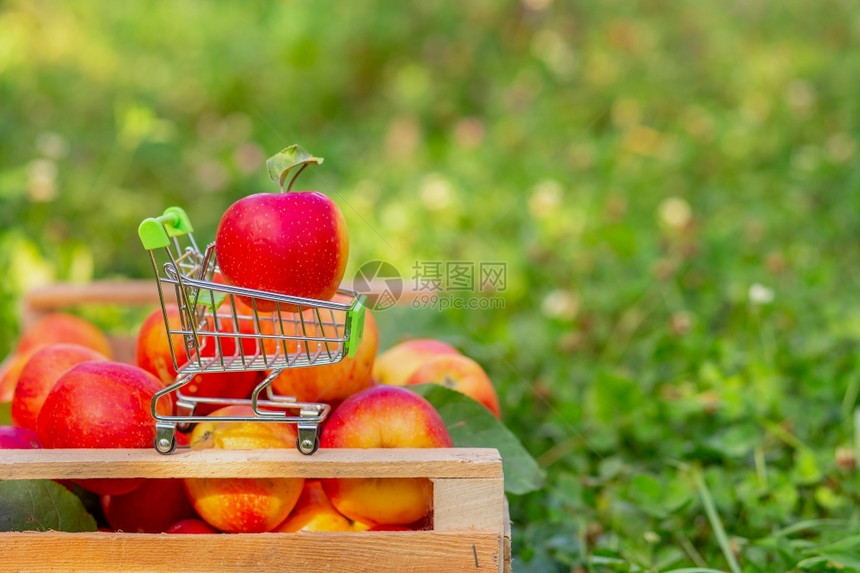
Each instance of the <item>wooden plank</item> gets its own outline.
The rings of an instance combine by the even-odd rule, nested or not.
[[[188,450],[164,456],[151,449],[66,449],[44,450],[5,450],[0,458],[0,479],[63,479],[144,477],[149,478],[188,477],[309,477],[323,478],[354,477],[502,478],[501,459],[497,450],[488,448],[447,448],[419,449],[391,448],[387,449],[322,449],[310,456],[305,456],[293,449],[235,450],[210,449],[193,451]]]
[[[504,483],[502,477],[493,479],[433,479],[434,493],[433,527],[434,531],[454,532],[459,531],[473,532],[477,531],[494,533],[501,536],[504,532],[503,523],[505,518],[504,495]]]
[[[442,571],[498,571],[504,567],[498,535],[482,533],[464,534],[429,532],[297,533],[283,534],[206,534],[198,535],[26,532],[0,534],[0,573],[24,571],[37,572],[116,571],[126,573],[149,571],[243,572],[292,571],[298,570],[381,571],[437,572]]]
[[[160,305],[155,278],[148,280],[106,280],[87,283],[57,283],[33,289],[25,293],[22,302],[24,324],[28,324],[43,314],[58,311],[66,308],[85,305],[130,305],[134,306],[149,305],[156,306]],[[164,291],[171,301],[175,301],[172,289]]]
[[[86,305],[107,305],[156,306],[160,305],[155,277],[146,279],[99,280],[86,283],[77,283],[61,282],[35,288],[25,294],[22,301],[22,318],[25,325],[31,323],[44,314],[72,307]],[[380,295],[388,288],[384,280],[374,280],[367,284],[362,284],[367,295]],[[400,305],[408,305],[419,296],[425,296],[433,292],[405,290],[396,303]],[[162,289],[168,302],[175,302],[175,294],[172,287]],[[343,288],[354,288],[350,282],[344,282]],[[146,257],[145,253],[141,252],[141,256]]]
[[[507,499],[506,497],[504,500],[504,533],[500,541],[501,545],[501,550],[503,557],[502,566],[499,570],[503,573],[511,573],[511,562],[512,558],[511,549],[511,525],[509,507]]]

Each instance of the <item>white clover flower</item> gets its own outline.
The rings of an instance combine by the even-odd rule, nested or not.
[[[748,292],[748,298],[750,302],[755,305],[764,305],[769,304],[775,299],[774,291],[770,288],[758,283],[750,285]]]
[[[420,198],[423,204],[428,210],[435,211],[441,211],[446,209],[453,203],[454,195],[454,191],[450,182],[441,175],[437,173],[430,173],[423,179],[420,190]]]
[[[550,292],[543,298],[541,305],[541,309],[544,315],[550,318],[555,318],[565,320],[573,320],[578,313],[580,305],[579,298],[576,293],[568,290],[557,289]]]
[[[557,181],[550,179],[539,182],[535,185],[528,200],[528,208],[533,217],[541,219],[546,218],[557,212],[561,206],[563,197],[563,186]]]
[[[658,217],[661,223],[670,228],[675,229],[682,229],[688,225],[692,217],[692,211],[690,205],[685,199],[678,197],[668,197],[661,202],[658,207]]]

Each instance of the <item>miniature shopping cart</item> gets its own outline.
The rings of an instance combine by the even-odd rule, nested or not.
[[[155,449],[164,455],[173,452],[176,446],[176,430],[186,431],[195,423],[208,419],[195,413],[198,404],[230,405],[249,404],[253,407],[254,417],[223,416],[219,422],[270,421],[297,424],[297,448],[304,454],[313,454],[319,446],[318,427],[328,414],[330,406],[320,403],[300,403],[293,397],[277,395],[272,388],[272,381],[287,368],[312,367],[336,363],[345,357],[354,355],[361,340],[365,309],[363,296],[341,288],[333,301],[310,299],[228,285],[220,275],[213,243],[202,253],[193,237],[190,221],[182,208],[170,207],[159,217],[144,219],[139,228],[139,236],[152,261],[173,364],[178,373],[175,382],[156,393],[152,400],[151,411],[156,423]],[[247,399],[195,396],[181,391],[198,374],[223,373],[238,371],[262,371],[268,373]],[[176,410],[174,415],[162,415],[157,410],[158,400],[174,393]],[[168,318],[168,294],[172,291],[178,304],[181,324],[171,324]],[[176,335],[180,335],[185,347],[176,347]],[[264,302],[266,308],[275,307],[268,313],[257,309]]]

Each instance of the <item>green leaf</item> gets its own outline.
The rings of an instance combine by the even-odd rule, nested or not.
[[[801,448],[795,452],[794,466],[792,472],[792,478],[795,483],[802,485],[810,485],[819,482],[822,478],[822,473],[819,467],[815,453],[810,449],[806,448]]]
[[[860,547],[860,535],[854,535],[852,536],[846,537],[837,541],[824,546],[819,549],[820,552],[833,552],[842,553],[849,549]]]
[[[840,569],[847,568],[854,571],[860,570],[860,555],[836,552],[827,552],[802,561],[797,564],[798,569],[805,569],[814,565],[818,565],[822,563],[832,566],[838,563]]]
[[[659,480],[653,476],[646,474],[640,474],[632,477],[628,490],[628,496],[640,509],[655,517],[664,517],[676,511],[690,501],[694,492],[691,485],[684,480],[672,478]]]
[[[544,472],[513,433],[483,406],[471,398],[459,392],[434,384],[424,384],[409,387],[425,397],[437,410],[445,422],[455,446],[462,447],[490,447],[498,449],[502,458],[506,491],[515,494],[523,494],[542,488],[544,479]]]
[[[69,532],[79,532],[96,531],[97,527],[94,518],[85,509],[80,499],[61,485],[51,480],[7,480],[0,482],[0,531],[44,531],[51,530]]]
[[[293,144],[283,149],[275,155],[268,159],[266,163],[269,176],[283,188],[285,180],[289,172],[294,168],[298,166],[305,166],[312,163],[319,164],[323,163],[323,158],[313,156],[298,144]]]
[[[757,425],[750,423],[742,423],[728,428],[707,439],[706,443],[712,449],[729,458],[739,458],[748,455],[763,439],[762,433]]]

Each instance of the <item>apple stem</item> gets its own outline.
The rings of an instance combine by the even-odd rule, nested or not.
[[[295,174],[290,181],[289,185],[287,187],[285,191],[281,185],[282,192],[288,192],[292,191],[293,186],[295,182],[304,169],[306,169],[309,164],[308,163],[304,163]]]

